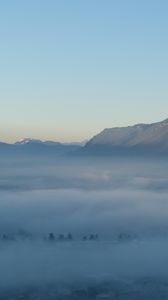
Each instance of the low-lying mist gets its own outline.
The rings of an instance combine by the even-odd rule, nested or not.
[[[96,281],[125,276],[167,276],[168,272],[165,267],[168,257],[168,161],[160,159],[112,158],[105,159],[99,158],[76,158],[72,157],[51,159],[41,158],[13,158],[1,157],[0,188],[0,287],[25,286],[64,282],[78,282]],[[58,236],[62,235],[66,237],[69,232],[72,236],[71,240],[64,239],[60,241]],[[50,232],[55,237],[52,242],[48,239]],[[94,240],[89,237],[96,234],[98,238]],[[25,232],[29,238],[22,237],[21,233]]]

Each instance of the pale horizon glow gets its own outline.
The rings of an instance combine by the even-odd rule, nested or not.
[[[32,133],[32,135],[28,134],[29,135],[22,135],[12,136],[12,138],[8,138],[8,134],[10,137],[10,132],[5,134],[1,141],[3,141],[9,143],[14,143],[18,141],[21,141],[28,138],[29,139],[39,139],[43,141],[55,141],[65,143],[84,143],[91,139],[92,137],[100,132],[106,128],[101,128],[97,131],[93,132],[89,135],[83,134],[82,136],[79,132],[79,137],[77,134],[72,135],[68,134],[65,129],[60,133],[58,132],[54,134],[54,133],[49,132],[44,135],[43,133],[39,134],[39,131]],[[118,127],[132,126],[133,125],[142,123],[147,124],[154,123],[162,121],[163,121],[167,118],[163,118],[165,119],[155,121],[147,122],[142,122],[134,123],[130,124],[130,123],[117,124],[113,126],[109,127],[105,127],[107,128]],[[83,139],[81,138],[84,137]]]
[[[26,138],[33,138],[66,142],[78,142],[90,139],[105,128],[132,125],[139,123],[151,123],[161,121],[168,117],[168,104],[167,79],[168,61],[167,57],[168,49],[168,2],[155,0],[142,1],[126,0],[115,1],[111,0],[93,0],[79,1],[75,0],[49,1],[44,0],[14,1],[9,0],[0,2],[0,39],[1,43],[0,56],[0,80],[1,84],[0,95],[0,141],[13,142]]]

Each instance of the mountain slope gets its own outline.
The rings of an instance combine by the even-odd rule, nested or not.
[[[168,150],[168,119],[161,122],[150,124],[138,124],[133,126],[114,128],[104,129],[102,132],[95,136],[86,144],[85,149],[89,150],[112,149],[143,149],[143,150],[147,149]]]

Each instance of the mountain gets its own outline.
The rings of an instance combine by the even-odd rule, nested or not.
[[[65,145],[58,142],[52,141],[42,141],[38,139],[27,138],[20,141],[18,141],[14,144],[17,145],[23,146],[28,145],[41,145],[52,146]]]
[[[164,120],[165,121],[149,124],[137,124],[132,126],[124,127],[109,128],[105,129],[97,135],[92,138],[86,145],[84,148],[88,151],[130,151],[134,150],[139,151],[168,151],[168,119]]]
[[[81,146],[72,144],[71,145],[67,145],[59,142],[51,141],[42,141],[38,139],[36,139],[26,138],[13,144],[9,144],[0,142],[0,154],[4,154],[9,155],[7,154],[14,155],[28,155],[26,156],[33,155],[46,155],[44,156],[51,155],[59,155],[66,154],[77,151],[81,148]]]
[[[22,140],[16,142],[15,145],[24,145],[38,143],[42,143],[42,141],[37,139],[26,138]]]
[[[38,139],[34,139],[28,138],[18,141],[14,144],[9,144],[0,142],[0,154],[16,154],[23,155],[21,154],[30,155],[59,155],[71,153],[74,153],[74,155],[87,154],[134,154],[142,153],[144,154],[161,153],[161,154],[165,153],[168,154],[168,119],[164,120],[165,121],[149,124],[137,124],[132,126],[124,127],[107,128],[95,136],[85,144],[83,143],[80,144],[76,143],[62,143],[54,141],[42,141]]]
[[[41,144],[49,146],[57,146],[61,145],[68,146],[84,146],[86,144],[87,140],[85,140],[81,142],[72,142],[62,143],[54,141],[46,140],[48,141],[43,141],[38,139],[26,138],[22,140],[16,142],[15,145],[24,145],[37,144]]]

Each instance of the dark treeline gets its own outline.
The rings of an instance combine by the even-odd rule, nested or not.
[[[43,240],[51,242],[56,241],[73,241],[77,240],[88,241],[92,241],[97,240],[99,239],[99,235],[97,233],[95,234],[92,233],[87,235],[82,236],[79,238],[78,239],[74,238],[74,237],[70,231],[68,234],[59,233],[61,234],[56,234],[52,232],[49,232],[47,236],[43,236]],[[16,234],[5,234],[7,233],[0,234],[0,240],[3,241],[14,241],[18,239],[21,240],[29,239],[30,240],[35,238],[35,236],[29,232],[25,231],[21,230],[23,231],[20,231]]]
[[[51,232],[51,233],[48,234],[47,240],[52,241],[57,241],[55,240],[62,241],[70,241],[75,240],[72,234],[70,233],[69,233],[66,235],[62,234],[56,235],[55,234]],[[82,238],[80,238],[84,241],[89,240],[98,240],[99,237],[98,234],[91,234],[87,235],[82,236]]]
[[[46,235],[40,236],[33,235],[32,233],[22,230],[15,234],[5,234],[7,233],[0,234],[0,241],[5,242],[11,241],[26,240],[40,240],[38,239],[48,242],[61,242],[72,241],[70,242],[77,241],[96,241],[100,240],[99,234],[97,232],[96,234],[90,233],[86,235],[83,235],[76,237],[70,232],[66,234],[61,233],[57,234],[53,233],[55,232],[50,232]],[[110,240],[125,241],[129,241],[139,239],[139,236],[133,233],[121,232],[120,232],[114,236],[112,236]],[[104,240],[102,236],[101,240]]]

